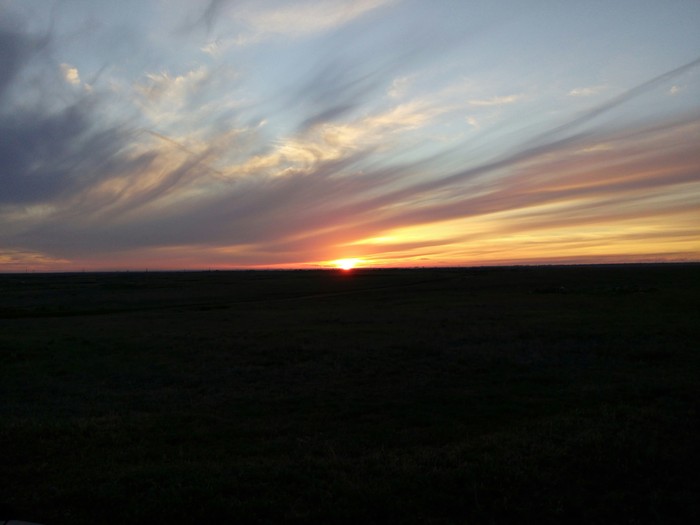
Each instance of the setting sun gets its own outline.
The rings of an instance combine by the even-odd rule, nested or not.
[[[356,258],[349,259],[342,259],[334,261],[334,264],[339,268],[343,270],[351,270],[357,265],[360,260]]]

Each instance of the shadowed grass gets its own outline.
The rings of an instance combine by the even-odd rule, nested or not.
[[[265,272],[0,276],[0,469],[0,500],[7,516],[48,523],[250,522],[411,523],[508,523],[527,520],[549,523],[685,523],[699,517],[698,370],[700,268],[695,265],[516,268],[333,272]]]

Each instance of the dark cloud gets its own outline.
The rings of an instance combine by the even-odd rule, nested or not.
[[[20,72],[24,67],[35,55],[40,50],[45,47],[48,41],[48,37],[40,38],[32,37],[15,31],[9,28],[7,22],[0,22],[0,106],[3,102],[10,87]]]
[[[233,0],[210,0],[198,21],[198,23],[203,23],[206,27],[208,33],[212,31],[213,26],[217,20],[223,8],[227,5],[234,4]]]
[[[333,59],[328,62],[320,64],[308,75],[304,76],[305,82],[291,93],[288,101],[306,117],[299,127],[302,131],[321,123],[332,122],[347,114],[364,103],[372,92],[378,90],[386,81],[387,76],[390,72],[385,69],[365,71],[363,66],[352,61],[340,59],[336,54]]]
[[[208,0],[203,9],[198,4],[196,13],[192,16],[188,16],[181,26],[181,32],[191,32],[200,29],[204,29],[207,35],[211,34],[223,11],[229,6],[235,4],[239,0]]]
[[[77,192],[119,167],[115,156],[125,145],[124,131],[120,128],[100,125],[98,98],[74,94],[72,102],[62,99],[65,93],[56,87],[54,100],[41,100],[31,105],[16,103],[20,94],[34,89],[44,92],[47,86],[34,86],[36,80],[49,85],[59,79],[47,73],[43,76],[30,75],[26,77],[22,73],[33,69],[43,72],[52,68],[58,72],[58,64],[46,64],[52,40],[50,33],[37,37],[15,31],[0,23],[0,167],[0,204],[22,205],[51,201]],[[52,104],[61,100],[61,109]]]
[[[0,174],[0,203],[28,204],[47,201],[71,194],[109,174],[111,170],[117,168],[118,163],[114,156],[124,147],[125,139],[123,132],[118,128],[96,129],[94,125],[95,116],[92,112],[92,103],[80,101],[56,113],[46,113],[39,111],[19,111],[9,115],[0,115],[0,165],[4,166]]]

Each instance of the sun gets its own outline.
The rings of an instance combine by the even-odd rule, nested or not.
[[[356,258],[351,258],[349,259],[342,259],[334,261],[334,264],[339,268],[346,271],[353,269],[360,260]]]

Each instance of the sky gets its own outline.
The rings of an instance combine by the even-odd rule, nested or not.
[[[0,271],[43,271],[272,268],[462,266],[700,260],[700,1],[419,0],[0,0]]]

